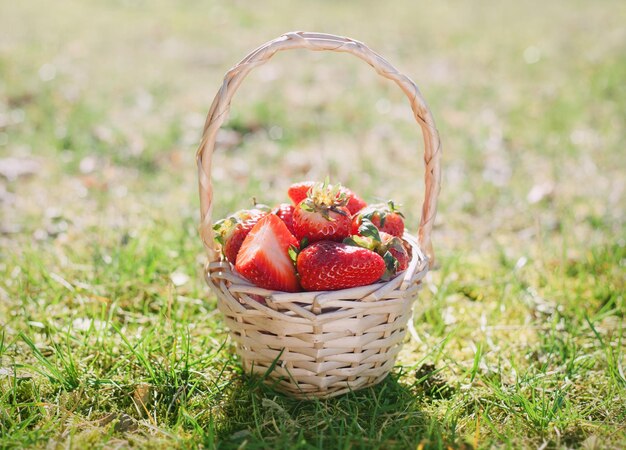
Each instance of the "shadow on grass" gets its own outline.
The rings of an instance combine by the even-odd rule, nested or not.
[[[422,444],[424,448],[447,448],[437,420],[430,417],[422,410],[423,401],[413,387],[399,382],[399,374],[392,374],[376,386],[326,400],[297,400],[277,392],[257,378],[246,377],[234,387],[230,396],[224,403],[221,418],[216,421],[216,448],[244,448],[248,449],[265,448],[327,448],[332,449],[355,448],[377,448],[392,449],[417,448]]]

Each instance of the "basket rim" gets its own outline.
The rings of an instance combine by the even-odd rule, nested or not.
[[[238,303],[255,309],[266,308],[275,312],[284,304],[297,304],[311,306],[315,309],[324,307],[331,302],[348,302],[352,301],[356,303],[374,302],[381,303],[398,299],[386,299],[382,297],[392,291],[397,290],[403,291],[423,279],[429,270],[429,259],[420,248],[416,238],[407,232],[402,236],[412,247],[412,257],[408,268],[387,281],[379,281],[368,285],[336,290],[316,291],[303,291],[294,293],[267,289],[256,286],[238,274],[230,262],[224,260],[209,262],[205,265],[204,274],[207,284],[213,289],[218,289],[216,285],[219,284],[227,289],[229,293],[236,294],[239,298]],[[271,308],[253,299],[252,295],[262,296]],[[325,314],[321,310],[318,314]],[[227,285],[224,280],[228,281]]]

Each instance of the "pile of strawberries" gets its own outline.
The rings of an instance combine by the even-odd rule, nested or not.
[[[287,292],[335,290],[371,284],[380,280],[387,280],[407,268],[411,256],[410,247],[402,238],[404,231],[404,222],[402,214],[396,210],[393,203],[369,205],[349,189],[340,185],[331,185],[327,182],[301,182],[292,185],[287,192],[293,204],[283,203],[272,209],[264,205],[255,205],[253,209],[241,210],[218,222],[214,226],[217,241],[221,244],[224,256],[241,276],[262,288]]]

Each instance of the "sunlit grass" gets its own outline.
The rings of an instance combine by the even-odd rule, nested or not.
[[[0,8],[0,331],[0,447],[72,448],[143,447],[170,448],[621,448],[626,446],[625,306],[624,140],[626,119],[626,8],[620,2],[564,2],[438,3],[418,8],[410,2],[309,3],[220,4],[116,1],[104,3],[63,0],[53,8],[43,2],[5,2]],[[198,204],[194,155],[206,112],[226,70],[257,45],[291,28],[336,32],[364,40],[417,82],[434,113],[443,141],[444,181],[433,239],[438,261],[416,303],[413,327],[392,375],[378,386],[335,399],[304,402],[288,398],[243,373],[220,315],[202,277],[203,249],[197,232]],[[403,94],[360,62],[345,56],[301,52],[280,55],[251,74],[238,91],[214,157],[215,218],[249,205],[252,197],[269,204],[284,201],[289,183],[329,175],[374,202],[391,198],[402,204],[409,230],[416,230],[423,196],[421,137]],[[18,158],[23,174],[9,167]]]

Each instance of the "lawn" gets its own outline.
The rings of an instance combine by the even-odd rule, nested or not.
[[[625,216],[626,164],[626,3],[614,0],[390,2],[293,2],[94,0],[0,2],[0,448],[425,448],[626,448]],[[255,47],[287,31],[298,29],[336,33],[362,40],[417,82],[433,113],[443,142],[443,183],[433,241],[438,260],[417,300],[411,329],[393,373],[378,386],[328,400],[298,401],[284,396],[243,373],[217,306],[203,279],[204,250],[198,234],[199,207],[195,155],[205,116],[226,71]],[[409,229],[417,229],[423,194],[422,138],[406,99],[396,87],[350,55],[297,51],[281,54],[251,74],[237,92],[214,159],[215,218],[250,205],[252,198],[271,204],[283,201],[290,182],[331,176],[371,201],[391,198],[402,204]]]

